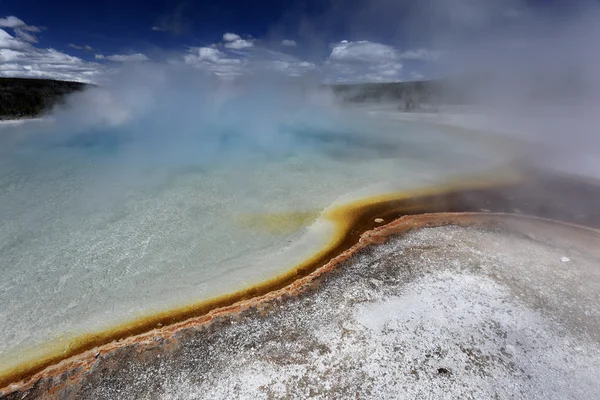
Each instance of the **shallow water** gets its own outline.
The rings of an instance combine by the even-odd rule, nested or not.
[[[400,192],[439,185],[460,177],[479,173],[503,162],[504,155],[487,142],[430,125],[364,119],[337,129],[330,125],[285,125],[276,130],[277,146],[254,145],[253,136],[229,130],[203,142],[204,135],[173,135],[173,140],[146,140],[121,128],[63,133],[51,121],[2,126],[0,133],[0,311],[0,373],[48,354],[68,351],[76,338],[102,331],[156,313],[199,302],[246,288],[283,274],[328,245],[335,230],[334,222],[320,217],[325,208],[385,192]]]

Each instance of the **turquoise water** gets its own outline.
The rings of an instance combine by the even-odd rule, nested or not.
[[[321,211],[357,191],[359,197],[381,192],[407,190],[444,183],[448,178],[477,173],[501,162],[503,156],[486,144],[434,126],[373,120],[355,111],[349,112],[335,109],[326,117],[323,110],[294,112],[271,120],[250,111],[197,119],[197,125],[176,123],[177,116],[131,120],[117,125],[76,123],[60,114],[54,119],[0,128],[0,318],[4,323],[0,333],[0,369],[5,370],[39,356],[68,348],[74,338],[113,327],[141,317],[239,290],[286,272],[328,244],[335,227],[320,218]],[[292,223],[286,215],[303,215]]]

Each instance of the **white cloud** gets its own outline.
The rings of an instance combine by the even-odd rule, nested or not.
[[[241,38],[240,36],[234,33],[228,33],[230,32],[223,34],[223,40],[227,42],[232,42],[238,40],[242,39]]]
[[[147,61],[148,57],[146,55],[139,53],[135,53],[137,54],[121,55],[117,54],[108,56],[105,56],[101,54],[96,54],[95,57],[98,60],[107,60],[115,62],[140,62]]]
[[[402,69],[401,57],[397,49],[385,44],[367,41],[361,41],[351,42],[344,40],[334,45],[330,55],[325,64],[326,80],[330,82],[358,83],[361,82],[376,82],[397,81],[402,79],[401,73]]]
[[[188,54],[183,58],[190,61],[188,62],[191,64],[197,61],[203,61],[207,62],[216,63],[220,60],[222,56],[222,52],[214,48],[210,47],[201,47],[199,48],[191,48],[188,52]]]
[[[151,30],[156,31],[166,31],[167,29],[166,27],[154,26],[151,29]]]
[[[190,48],[183,58],[185,63],[224,78],[233,78],[243,75],[272,71],[290,76],[303,76],[308,74],[322,77],[328,82],[345,82],[349,83],[368,82],[383,82],[404,80],[408,78],[403,70],[401,54],[398,50],[390,46],[379,43],[365,41],[351,42],[346,41],[335,44],[329,57],[321,63],[315,63],[298,59],[286,53],[269,49],[263,46],[252,46],[240,51],[234,46],[226,46],[238,42],[236,39],[219,46],[201,47]]]
[[[38,41],[37,37],[30,32],[41,32],[41,28],[34,26],[28,25],[20,19],[14,16],[7,16],[9,17],[0,18],[0,28],[6,28],[13,29],[16,37],[20,40],[24,42],[31,43],[37,43]]]
[[[8,49],[0,49],[0,76],[11,77],[25,77],[69,80],[89,82],[100,73],[99,65],[86,62],[79,58],[71,56],[53,49],[42,49],[30,48],[25,51],[20,51]]]
[[[329,59],[337,61],[352,62],[364,62],[368,63],[386,61],[386,62],[398,60],[399,58],[398,52],[393,47],[378,43],[366,41],[349,42],[344,40],[333,46]]]
[[[307,62],[306,61],[302,62],[278,61],[272,61],[266,63],[265,67],[271,69],[281,72],[289,76],[297,77],[302,76],[307,73],[316,70],[317,66],[313,63]]]
[[[236,65],[241,64],[241,60],[239,59],[229,57],[224,53],[215,48],[211,47],[200,47],[198,48],[193,48],[189,49],[188,53],[184,57],[185,63],[192,65],[198,65],[198,63],[210,64],[229,65]]]
[[[247,74],[258,74],[271,71],[291,76],[299,76],[310,75],[319,76],[329,82],[374,82],[397,81],[409,77],[418,78],[403,71],[402,60],[436,60],[440,53],[425,49],[416,49],[401,53],[395,48],[385,44],[367,41],[341,41],[332,46],[330,55],[324,60],[314,63],[298,59],[281,51],[272,50],[251,38],[242,39],[240,35],[230,32],[223,34],[223,42],[205,47],[193,47],[182,55],[178,55],[170,62],[186,64],[227,79]],[[106,73],[114,70],[107,61],[119,63],[148,61],[148,57],[141,53],[104,55],[99,53],[94,56],[96,60],[102,60],[102,63],[92,62],[52,49],[36,48],[37,39],[28,32],[39,32],[40,28],[27,26],[22,20],[15,17],[0,18],[0,24],[10,31],[0,29],[0,76],[22,76],[84,81],[100,81]],[[94,52],[92,46],[69,43],[68,47],[79,51]],[[281,45],[292,47],[297,44],[292,40],[286,39],[281,41]],[[153,30],[163,30],[155,26]],[[12,28],[15,34],[9,33]]]
[[[4,30],[0,28],[0,49],[4,49],[23,50],[27,49],[31,47],[31,45],[18,39],[14,37]]]
[[[235,58],[228,57],[226,54],[213,47],[199,47],[197,48],[190,48],[184,58],[184,62],[189,65],[202,69],[224,78],[232,78],[243,74],[245,70],[245,61]]]
[[[13,16],[7,16],[9,17],[0,18],[0,27],[9,28],[14,28],[23,26],[27,25],[21,20]]]
[[[254,47],[244,52],[222,50],[212,47],[199,47],[197,48],[190,48],[184,58],[185,63],[211,73],[221,78],[230,79],[247,74],[260,73],[267,71],[275,71],[286,75],[296,77],[319,70],[313,62],[301,61],[289,55],[261,47]]]
[[[15,17],[0,18],[0,25],[15,30],[15,37],[0,28],[0,76],[9,77],[23,77],[71,80],[89,82],[101,73],[102,67],[98,64],[87,62],[77,57],[71,56],[54,49],[44,49],[33,46],[36,41],[23,33],[30,32],[37,32],[39,28],[26,26],[21,20]]]
[[[7,16],[9,17],[0,18],[0,27],[13,28],[22,26],[26,25],[23,21],[18,18],[14,16]]]
[[[17,37],[23,41],[31,43],[37,43],[38,41],[37,37],[34,35],[30,33],[25,30],[19,28],[15,28],[14,31]]]
[[[75,49],[90,52],[94,51],[93,47],[92,47],[88,45],[83,45],[81,46],[70,43],[68,46]]]
[[[253,41],[251,40],[242,39],[240,35],[231,32],[223,33],[223,39],[225,48],[238,50],[241,49],[249,48],[254,46]]]
[[[9,49],[0,49],[0,62],[5,63],[17,61],[22,53],[21,52]]]
[[[438,61],[442,54],[440,51],[435,51],[421,48],[419,49],[406,51],[400,54],[400,58],[410,60],[436,61]]]
[[[39,32],[43,29],[36,26],[28,25],[20,19],[14,16],[7,16],[9,17],[0,18],[0,28],[4,28],[19,29],[23,31],[35,32]]]
[[[225,45],[226,48],[233,49],[241,49],[253,47],[253,43],[250,41],[242,39],[235,39],[237,40],[227,42]]]

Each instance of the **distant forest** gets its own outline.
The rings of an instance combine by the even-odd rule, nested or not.
[[[398,104],[400,109],[407,111],[436,108],[441,105],[453,105],[510,106],[520,104],[574,104],[585,100],[590,93],[595,93],[586,87],[585,76],[574,70],[567,70],[560,74],[539,72],[534,74],[524,73],[513,76],[508,73],[489,72],[485,73],[473,73],[432,80],[388,83],[346,84],[331,85],[333,90],[342,101],[351,103],[376,102],[388,102]]]
[[[345,101],[352,102],[385,101],[403,100],[412,97],[418,97],[424,101],[432,100],[440,93],[441,82],[437,81],[412,81],[410,82],[380,83],[352,84],[342,84],[332,85],[334,93]]]
[[[61,102],[67,94],[82,90],[87,85],[82,83],[41,79],[5,78],[0,78],[0,119],[13,119],[33,117],[41,115],[51,110],[53,106]]]
[[[398,82],[388,83],[344,84],[330,85],[338,98],[345,102],[353,103],[376,102],[391,102],[399,104],[400,107],[407,111],[420,108],[424,104],[431,106],[436,106],[440,104],[461,104],[465,102],[467,95],[464,89],[464,85],[445,79],[439,79],[435,80]]]
[[[415,111],[419,110],[436,111],[439,105],[484,104],[490,99],[499,98],[510,105],[512,99],[521,100],[563,103],[567,100],[581,98],[585,93],[585,87],[580,76],[574,74],[558,77],[540,75],[525,81],[506,78],[497,80],[492,75],[472,74],[467,76],[421,81],[383,83],[337,84],[327,85],[343,103],[367,103],[388,102],[397,104],[399,109],[406,111]],[[82,83],[39,79],[0,78],[0,119],[13,119],[39,116],[52,110],[55,105],[61,103],[66,95],[84,89],[87,85]]]
[[[456,104],[464,101],[465,95],[462,91],[457,89],[463,85],[453,85],[449,80],[430,80],[428,81],[420,81],[385,83],[345,84],[329,85],[337,97],[344,102],[352,103],[373,102],[392,102],[397,103],[399,107],[407,111],[418,109],[425,103],[429,106],[441,104]],[[6,78],[0,78],[0,119],[13,119],[39,116],[52,110],[55,105],[61,103],[66,95],[85,88],[86,84],[74,82],[38,79]]]

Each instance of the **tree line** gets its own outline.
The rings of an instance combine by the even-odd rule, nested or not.
[[[0,119],[12,119],[33,117],[42,115],[51,110],[57,104],[61,103],[66,95],[78,91],[83,90],[87,85],[83,83],[42,79],[8,78],[0,78]]]

